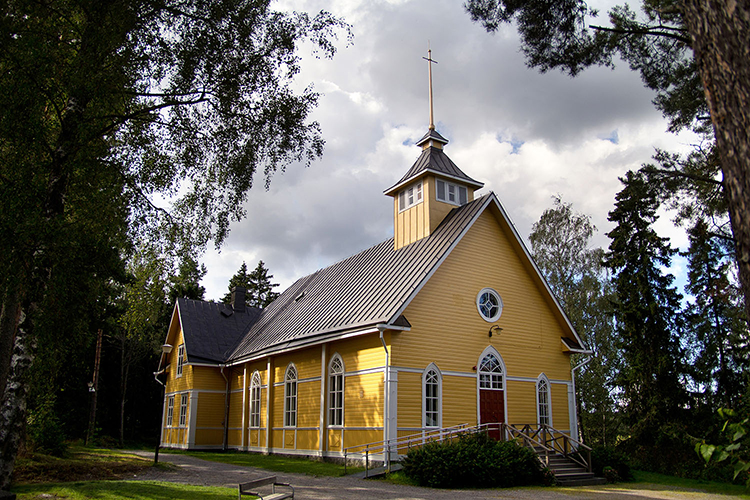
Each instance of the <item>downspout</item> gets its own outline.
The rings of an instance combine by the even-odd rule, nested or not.
[[[224,426],[223,441],[222,450],[226,451],[228,447],[228,426],[229,412],[230,390],[230,384],[228,379],[224,372],[225,365],[220,365],[220,370],[221,374],[225,381],[226,386],[225,399],[225,407]]]
[[[389,411],[390,389],[389,351],[385,342],[383,334],[384,330],[386,329],[384,325],[377,325],[379,332],[379,337],[383,346],[385,353],[384,384],[385,388],[384,407],[384,460],[384,464],[387,470],[390,471],[390,448],[388,443],[390,435],[390,427],[389,423],[390,417]]]
[[[586,365],[591,361],[592,357],[589,355],[586,359],[571,369],[571,384],[569,387],[569,392],[572,393],[572,400],[573,404],[572,411],[571,428],[571,436],[575,441],[579,441],[578,426],[578,417],[576,395],[575,372]]]

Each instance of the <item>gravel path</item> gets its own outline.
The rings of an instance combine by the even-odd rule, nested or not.
[[[279,481],[291,483],[295,489],[295,500],[349,500],[353,499],[374,500],[392,499],[415,500],[453,500],[457,498],[478,499],[562,500],[576,499],[619,500],[661,499],[722,500],[740,499],[740,497],[708,494],[697,490],[664,490],[661,486],[639,484],[631,487],[627,484],[589,487],[563,488],[484,489],[478,490],[442,490],[392,484],[384,481],[359,479],[351,477],[321,477],[273,472],[261,469],[214,462],[183,455],[160,453],[160,461],[172,463],[179,467],[173,470],[151,469],[132,478],[132,480],[150,480],[199,485],[224,486],[236,488],[238,483],[269,475],[276,475]],[[153,460],[153,453],[138,451],[133,453]]]

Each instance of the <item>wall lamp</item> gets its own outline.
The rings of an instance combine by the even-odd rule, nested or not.
[[[167,355],[170,354],[173,348],[173,346],[169,344],[165,344],[161,346],[161,349],[162,353],[167,354]]]
[[[488,334],[490,338],[493,336],[493,330],[498,336],[503,330],[503,328],[502,328],[497,325],[493,325],[489,330]]]

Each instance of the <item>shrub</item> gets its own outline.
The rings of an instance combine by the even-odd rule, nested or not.
[[[632,479],[632,475],[629,461],[625,454],[611,447],[598,446],[592,449],[591,457],[592,463],[592,468],[595,475],[599,477],[604,477],[610,482],[615,482],[618,480],[628,480]],[[610,480],[605,470],[610,468],[615,474],[610,473],[613,477],[617,476],[617,480]]]
[[[67,450],[67,446],[65,442],[65,437],[62,424],[55,410],[55,400],[54,396],[48,395],[41,400],[36,408],[29,412],[27,423],[27,434],[33,451],[45,453],[55,456],[60,457],[64,456]]]
[[[481,487],[506,487],[538,483],[543,481],[540,464],[534,452],[513,442],[495,441],[483,433],[463,435],[458,439],[448,442],[437,443],[433,442],[409,451],[404,461],[404,472],[410,478],[416,481],[419,485],[440,488]]]

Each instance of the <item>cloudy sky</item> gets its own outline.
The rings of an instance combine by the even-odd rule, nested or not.
[[[573,79],[559,73],[541,74],[525,65],[514,28],[508,25],[492,36],[471,21],[458,0],[286,0],[276,6],[314,13],[324,8],[353,25],[354,44],[346,48],[344,39],[334,60],[317,60],[304,50],[300,86],[311,84],[323,95],[313,117],[321,124],[326,146],[323,158],[308,168],[293,167],[275,176],[267,192],[259,181],[249,194],[247,219],[232,226],[231,235],[220,251],[211,250],[202,258],[209,271],[203,281],[207,299],[219,299],[226,293],[228,281],[244,260],[251,269],[262,259],[283,290],[297,279],[393,236],[392,199],[382,194],[412,166],[421,150],[413,144],[424,135],[429,124],[427,62],[423,60],[429,44],[433,55],[434,110],[437,130],[450,141],[444,152],[468,175],[486,184],[479,194],[495,191],[524,238],[558,193],[578,211],[590,215],[598,229],[595,244],[607,248],[610,225],[606,218],[621,187],[618,177],[650,160],[655,148],[686,150],[693,139],[690,135],[676,136],[666,132],[667,124],[651,103],[653,94],[643,87],[638,75],[621,63],[616,69],[594,68]],[[665,235],[673,235],[673,244],[685,246],[684,239],[665,215],[656,226]]]

